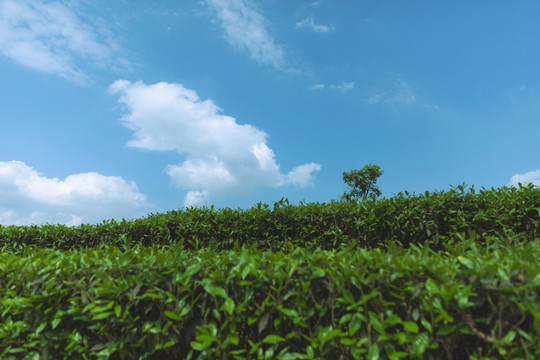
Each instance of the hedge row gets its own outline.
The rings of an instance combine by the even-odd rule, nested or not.
[[[94,247],[103,244],[116,244],[171,245],[182,240],[187,248],[212,247],[218,249],[231,249],[235,244],[246,245],[257,244],[257,248],[279,250],[289,241],[300,247],[315,247],[330,249],[349,244],[354,239],[361,247],[375,247],[391,240],[405,247],[410,243],[422,244],[430,240],[435,248],[441,248],[446,238],[457,233],[473,231],[482,235],[505,235],[520,234],[529,240],[540,236],[540,190],[530,185],[517,188],[484,189],[478,192],[465,186],[458,186],[448,191],[428,192],[419,195],[406,193],[400,193],[393,197],[374,201],[315,203],[291,205],[284,199],[271,207],[261,203],[249,209],[236,209],[192,208],[153,215],[132,221],[107,221],[101,224],[72,227],[57,225],[0,227],[0,249],[12,251],[30,245],[68,249],[75,247]]]
[[[478,246],[478,239],[462,239],[446,251],[435,252],[426,246],[406,248],[390,243],[386,252],[379,249],[306,250],[298,247],[286,253],[258,250],[255,246],[217,252],[209,249],[187,251],[179,244],[166,251],[138,246],[123,252],[114,246],[72,251],[27,249],[22,255],[0,253],[0,359],[376,359],[539,359],[540,350],[540,239],[522,243],[489,237],[483,240],[488,246]]]

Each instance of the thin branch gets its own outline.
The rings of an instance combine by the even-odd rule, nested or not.
[[[471,314],[467,313],[466,313],[462,315],[462,320],[466,323],[473,332],[476,335],[482,340],[488,343],[493,343],[493,338],[490,336],[485,334],[477,329],[474,321],[472,318]]]

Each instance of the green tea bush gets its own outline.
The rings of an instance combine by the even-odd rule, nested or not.
[[[540,190],[531,185],[525,186],[476,191],[461,185],[448,191],[430,192],[423,194],[400,193],[390,198],[360,201],[334,201],[327,203],[303,203],[299,205],[290,205],[285,199],[271,206],[260,203],[250,209],[236,209],[192,208],[151,215],[145,218],[129,221],[106,221],[101,224],[69,227],[63,225],[17,226],[0,227],[0,249],[16,251],[30,245],[63,249],[94,247],[104,244],[127,246],[138,244],[146,246],[169,246],[184,240],[184,247],[191,249],[210,247],[216,249],[231,249],[235,244],[244,245],[256,244],[258,248],[275,250],[286,249],[284,245],[289,241],[298,247],[332,249],[353,243],[362,247],[384,246],[387,241],[394,241],[403,246],[431,242],[434,249],[440,248],[453,234],[474,232],[481,235],[511,235],[520,234],[523,239],[533,239],[540,235]]]
[[[0,359],[367,359],[538,359],[540,355],[540,239],[524,242],[492,237],[483,238],[484,247],[474,235],[456,240],[447,250],[436,252],[426,246],[412,245],[407,249],[389,241],[387,250],[354,248],[309,251],[289,245],[288,253],[258,250],[255,246],[221,251],[206,249],[186,251],[180,243],[165,251],[141,246],[122,251],[115,246],[69,251],[28,249],[19,255],[0,253]]]

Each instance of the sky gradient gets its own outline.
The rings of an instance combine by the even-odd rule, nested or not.
[[[540,29],[538,1],[410,1],[340,0],[332,1],[230,0],[168,1],[83,0],[61,1],[0,0],[0,224],[64,223],[70,225],[101,222],[106,219],[130,219],[190,206],[249,207],[259,202],[270,203],[286,198],[291,202],[324,202],[339,198],[346,189],[341,172],[376,163],[384,172],[378,183],[385,198],[402,191],[421,193],[467,183],[480,189],[530,182],[540,186]]]

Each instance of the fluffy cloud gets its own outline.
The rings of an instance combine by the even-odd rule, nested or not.
[[[123,124],[134,132],[134,138],[128,142],[128,146],[142,149],[160,151],[175,151],[187,158],[181,164],[168,166],[166,171],[176,185],[188,190],[184,202],[186,206],[201,204],[210,196],[228,193],[249,193],[255,186],[269,186],[274,187],[294,184],[304,187],[313,185],[314,177],[313,173],[320,170],[320,166],[313,163],[296,167],[287,174],[282,174],[276,161],[274,152],[266,145],[267,134],[249,124],[238,124],[234,118],[222,114],[221,110],[210,100],[201,100],[193,90],[187,89],[181,85],[163,82],[151,85],[147,85],[141,82],[132,83],[125,80],[119,80],[110,85],[110,92],[119,95],[119,102],[125,106],[127,113],[122,117]]]
[[[311,163],[303,165],[296,167],[286,175],[286,179],[285,182],[292,184],[297,184],[303,187],[313,186],[314,182],[314,172],[321,170],[321,166],[315,163]]]
[[[508,184],[508,186],[517,186],[519,182],[520,183],[524,185],[530,183],[531,183],[537,186],[540,186],[540,170],[534,170],[536,171],[531,171],[524,174],[516,174],[512,176]]]
[[[20,64],[41,72],[59,75],[76,83],[83,84],[90,80],[86,73],[78,67],[78,62],[82,61],[101,67],[125,68],[129,64],[127,60],[118,55],[118,47],[104,29],[100,31],[81,21],[72,8],[60,2],[49,2],[22,0],[0,0],[0,52]],[[99,41],[100,37],[104,37],[107,41]]]
[[[315,32],[322,33],[327,33],[333,31],[334,31],[334,27],[330,26],[315,24],[313,15],[301,21],[296,23],[295,28],[296,29],[303,28],[307,28]]]
[[[135,182],[127,182],[119,176],[105,176],[93,172],[70,175],[63,180],[56,178],[48,178],[43,176],[31,167],[19,161],[0,162],[0,223],[22,225],[47,222],[52,223],[64,223],[70,225],[77,225],[83,222],[96,222],[112,218],[128,218],[142,216],[149,207],[145,196],[139,192]]]
[[[253,59],[263,64],[272,66],[278,69],[284,68],[285,60],[285,55],[280,46],[276,44],[274,40],[267,30],[267,21],[255,8],[254,3],[250,0],[206,0],[206,2],[214,11],[217,15],[222,27],[225,31],[226,39],[230,44],[242,50],[247,50]]]

